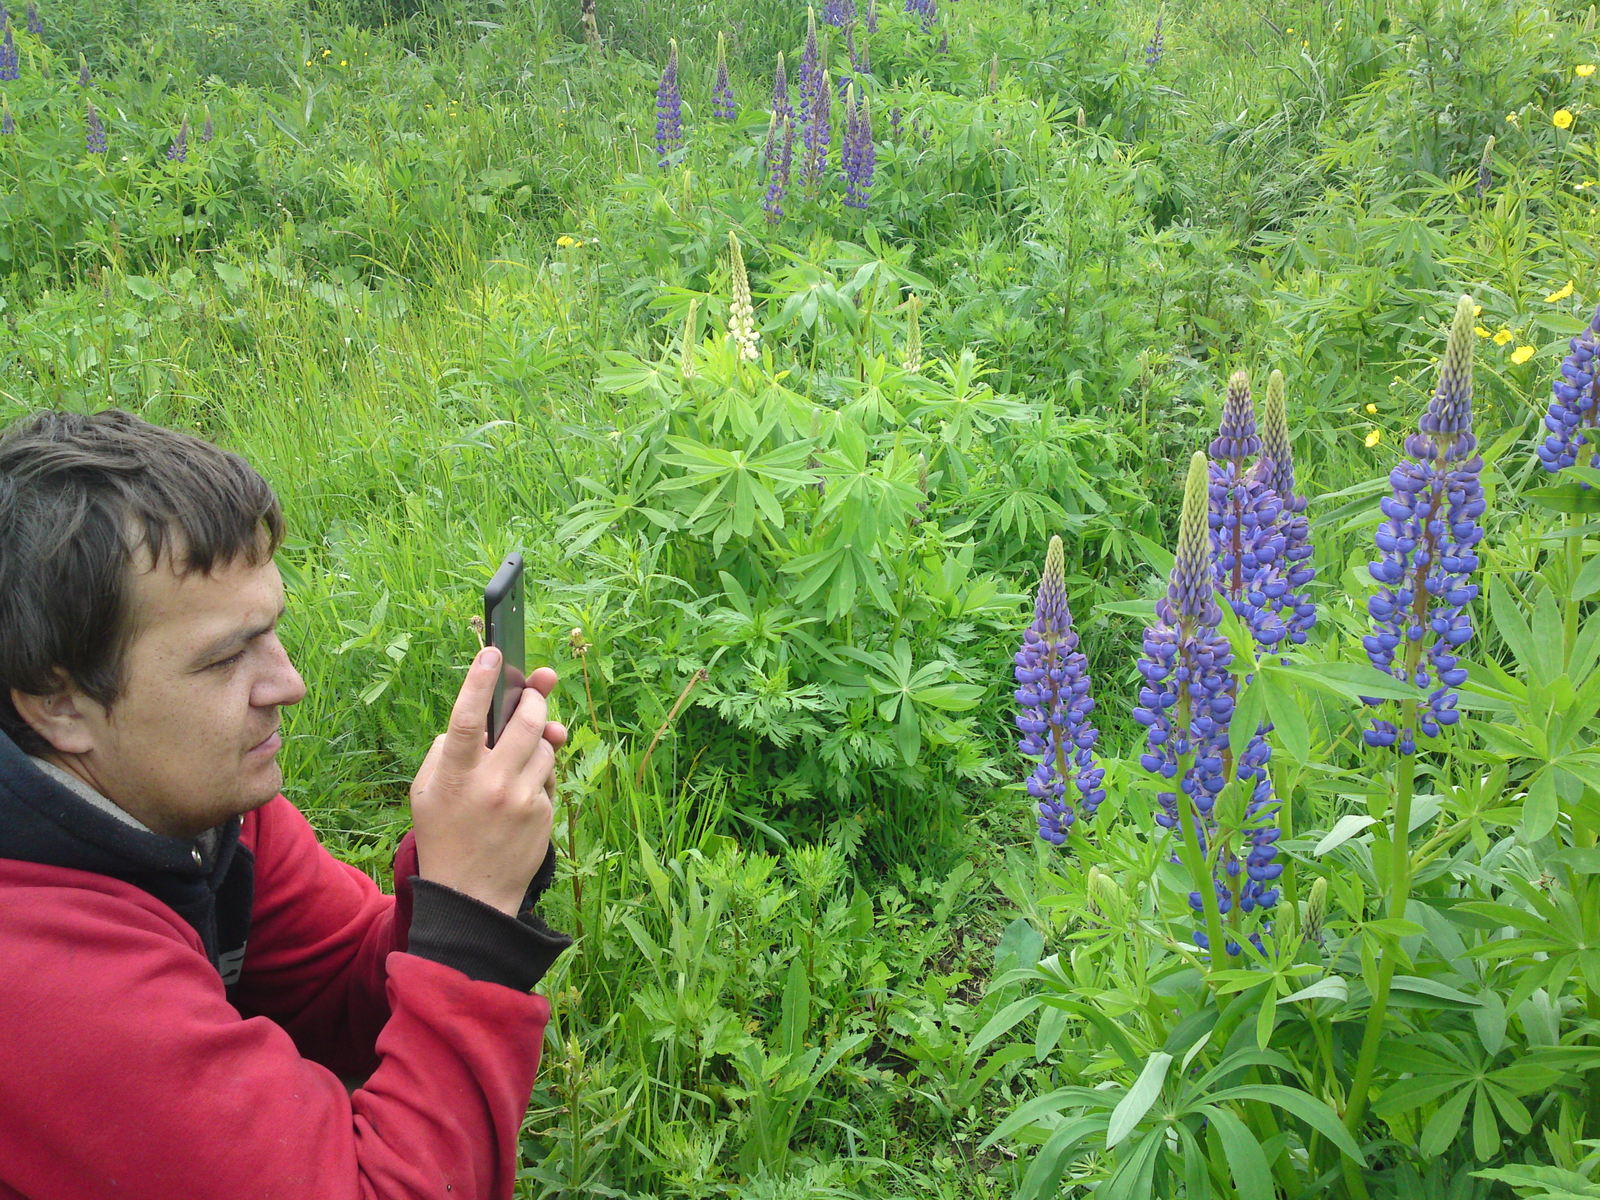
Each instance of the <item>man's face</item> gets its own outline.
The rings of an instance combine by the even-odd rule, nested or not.
[[[156,832],[185,839],[269,802],[281,788],[279,710],[302,699],[305,688],[276,633],[285,598],[279,572],[270,559],[256,566],[241,559],[206,573],[177,574],[165,555],[161,563],[137,562],[131,582],[130,611],[133,635],[125,663],[123,691],[108,711],[74,690],[76,725],[66,745],[54,738],[58,752],[50,757]]]

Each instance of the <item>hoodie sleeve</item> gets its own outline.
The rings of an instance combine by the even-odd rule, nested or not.
[[[0,1193],[52,1200],[114,1194],[125,1200],[226,1200],[245,1195],[257,1200],[439,1200],[509,1200],[513,1193],[519,1132],[536,1070],[548,1009],[546,1000],[392,949],[382,958],[387,1019],[376,1038],[378,1064],[365,1086],[350,1094],[331,1071],[305,1058],[287,1032],[274,1021],[239,1016],[189,926],[163,905],[129,885],[87,873],[0,861],[0,946],[8,979],[0,994],[0,1113]],[[355,954],[376,953],[377,933]],[[340,884],[333,900],[350,903]]]

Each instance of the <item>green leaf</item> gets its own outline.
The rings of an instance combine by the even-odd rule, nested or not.
[[[1554,772],[1547,766],[1540,768],[1531,781],[1523,805],[1520,835],[1525,842],[1535,842],[1545,837],[1554,827],[1559,815],[1559,801],[1555,785]]]
[[[1600,492],[1592,488],[1584,489],[1575,480],[1567,483],[1530,489],[1522,493],[1523,497],[1548,510],[1567,514],[1600,512]]]
[[[1420,689],[1408,685],[1367,663],[1350,662],[1346,663],[1296,664],[1275,666],[1274,671],[1306,685],[1349,699],[1360,699],[1365,696],[1403,701],[1421,697]]]
[[[1278,1005],[1316,999],[1331,999],[1343,1002],[1348,999],[1348,985],[1341,976],[1329,976],[1277,1000]]]
[[[1229,1109],[1216,1105],[1205,1105],[1202,1110],[1210,1117],[1212,1129],[1220,1144],[1240,1197],[1270,1199],[1275,1193],[1268,1161],[1255,1137],[1240,1119]]]
[[[1282,678],[1276,668],[1264,667],[1257,679],[1266,686],[1264,694],[1267,718],[1273,725],[1277,740],[1291,758],[1298,762],[1307,762],[1310,757],[1310,736],[1309,723],[1300,697],[1296,695],[1290,682]]]
[[[1321,857],[1362,832],[1371,826],[1379,823],[1379,819],[1365,814],[1347,814],[1339,819],[1329,831],[1318,843],[1312,852],[1315,857]]]
[[[1136,1081],[1116,1107],[1111,1116],[1106,1135],[1106,1149],[1113,1148],[1132,1132],[1158,1098],[1173,1056],[1161,1051],[1155,1051],[1150,1056]]]
[[[1231,1100],[1256,1100],[1282,1109],[1301,1119],[1326,1138],[1346,1155],[1359,1163],[1365,1164],[1364,1154],[1329,1106],[1302,1091],[1282,1085],[1264,1084],[1251,1084],[1231,1088],[1211,1095],[1209,1099],[1213,1104]]]
[[[1465,1110],[1473,1092],[1471,1085],[1466,1085],[1443,1101],[1425,1124],[1419,1142],[1419,1149],[1426,1158],[1440,1156],[1454,1144],[1465,1114]]]
[[[1445,1002],[1450,1005],[1466,1008],[1478,1008],[1482,1002],[1477,998],[1440,982],[1426,978],[1404,975],[1394,975],[1391,989],[1428,997]]]

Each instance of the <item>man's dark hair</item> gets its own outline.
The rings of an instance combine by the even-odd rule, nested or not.
[[[109,709],[123,690],[125,655],[134,633],[128,601],[135,561],[143,552],[153,564],[166,558],[181,576],[238,561],[264,562],[284,537],[281,510],[271,487],[241,458],[199,438],[157,426],[114,409],[92,415],[46,412],[21,420],[0,434],[0,728],[26,752],[39,754],[49,747],[15,710],[11,691],[43,696],[58,691],[66,677],[94,701]]]

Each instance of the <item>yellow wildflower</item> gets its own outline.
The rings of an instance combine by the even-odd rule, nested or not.
[[[1545,297],[1546,303],[1557,303],[1570,297],[1574,291],[1574,286],[1573,281],[1569,280],[1561,288]]]
[[[1522,345],[1512,352],[1510,357],[1512,362],[1519,365],[1525,363],[1534,356],[1535,352],[1534,346],[1526,345]]]
[[[331,55],[331,50],[325,48],[322,52],[322,57],[326,58]]]
[[[1596,68],[1596,64],[1581,64],[1574,67],[1574,72],[1577,77],[1582,78],[1588,78],[1594,75]]]
[[[348,60],[341,59],[339,63],[339,67],[348,67]]]
[[[1481,316],[1483,309],[1481,304],[1475,304],[1473,310],[1473,316],[1475,319],[1480,316]]]
[[[573,248],[581,244],[568,235],[562,235],[555,241],[558,248]]]
[[[1493,339],[1494,343],[1499,346],[1503,346],[1513,340],[1513,333],[1507,328],[1502,327],[1494,334]]]
[[[1378,410],[1376,403],[1367,403],[1365,406],[1365,411],[1369,414],[1376,414]]]
[[[1519,113],[1515,111],[1507,112],[1505,119],[1507,123],[1514,125],[1518,124],[1519,120]]]
[[[1574,124],[1574,114],[1569,110],[1564,108],[1556,111],[1552,117],[1552,124],[1559,129],[1568,129]]]
[[[1369,431],[1365,437],[1364,441],[1366,448],[1371,448],[1379,444],[1382,438],[1382,434],[1381,430],[1374,428]]]
[[[1490,331],[1481,325],[1477,325],[1474,329],[1475,335],[1480,338],[1490,338]]]

